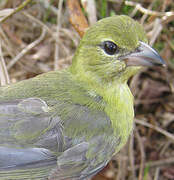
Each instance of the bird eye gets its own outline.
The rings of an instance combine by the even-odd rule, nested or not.
[[[116,44],[110,41],[105,41],[103,45],[104,50],[107,54],[112,55],[114,55],[117,51],[118,48]]]

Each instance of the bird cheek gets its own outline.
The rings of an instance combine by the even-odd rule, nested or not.
[[[126,63],[123,61],[118,61],[118,59],[116,63],[115,61],[115,67],[117,72],[121,72],[125,70],[126,68]]]

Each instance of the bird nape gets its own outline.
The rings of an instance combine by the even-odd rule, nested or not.
[[[0,170],[0,180],[7,180],[35,179],[64,180],[68,179],[77,180],[81,180],[91,177],[101,170],[122,147],[126,143],[133,128],[133,120],[134,116],[133,103],[133,97],[127,84],[127,80],[144,66],[152,66],[163,65],[164,62],[157,52],[148,45],[146,36],[142,26],[128,16],[123,15],[110,17],[101,20],[88,29],[81,41],[73,58],[72,65],[65,70],[48,72],[31,79],[0,87]]]

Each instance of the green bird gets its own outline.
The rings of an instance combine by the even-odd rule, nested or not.
[[[127,84],[128,79],[139,71],[144,66],[150,66],[163,65],[164,62],[157,52],[148,45],[146,36],[142,26],[128,16],[121,15],[106,18],[99,21],[87,30],[80,43],[73,58],[72,65],[67,69],[60,71],[54,71],[43,74],[31,79],[0,87],[0,180],[19,180],[30,179],[42,180],[46,179],[51,180],[82,180],[90,178],[106,166],[111,159],[125,144],[132,131],[133,127],[134,112],[133,107],[133,97]]]

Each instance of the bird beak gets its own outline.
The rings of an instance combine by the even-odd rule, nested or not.
[[[165,62],[164,61],[158,53],[152,48],[147,44],[143,42],[140,41],[140,45],[139,46],[136,50],[136,51],[133,52],[125,56],[124,55],[124,59],[125,61],[127,66],[150,66],[161,65],[165,66]]]

